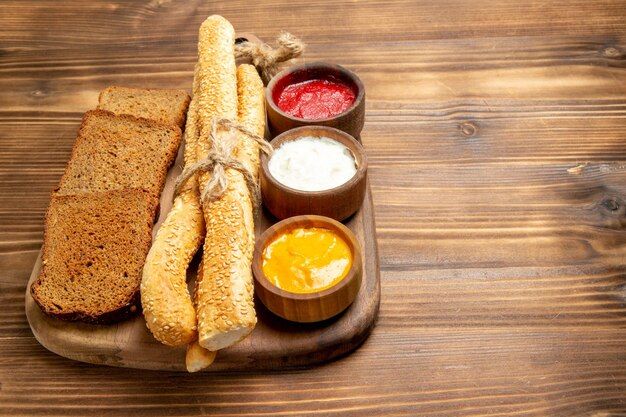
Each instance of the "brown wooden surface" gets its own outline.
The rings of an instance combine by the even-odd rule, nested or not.
[[[626,415],[626,215],[626,6],[622,0],[573,1],[396,1],[314,2],[87,1],[4,1],[0,22],[0,415],[223,415],[356,415],[465,416],[469,415],[596,416]],[[102,367],[75,362],[50,353],[33,338],[24,313],[24,289],[41,244],[44,209],[69,156],[82,113],[93,106],[99,90],[111,84],[191,88],[198,24],[210,13],[221,13],[237,28],[271,40],[282,28],[299,35],[308,43],[307,60],[328,60],[354,70],[365,83],[367,94],[366,123],[361,138],[368,153],[381,263],[382,300],[378,324],[363,346],[347,357],[323,366],[280,372],[226,372],[192,375]]]
[[[323,322],[303,325],[298,325],[275,317],[257,300],[258,323],[250,336],[230,348],[219,351],[216,360],[205,372],[214,372],[228,370],[278,370],[322,363],[348,353],[359,347],[371,332],[379,310],[380,294],[379,268],[371,194],[367,186],[367,196],[360,210],[346,222],[363,253],[358,283],[347,287],[344,293],[349,293],[355,301],[342,314]],[[62,321],[44,314],[36,304],[28,289],[38,276],[41,268],[41,257],[37,257],[25,293],[25,309],[28,322],[36,339],[49,350],[67,358],[95,364],[144,369],[185,371],[185,346],[173,348],[164,345],[154,339],[141,315],[117,324],[104,326]],[[183,148],[181,147],[176,161],[168,173],[166,183],[160,199],[160,213],[153,231],[153,237],[171,209],[176,178],[181,174],[183,162]],[[264,211],[254,226],[257,237],[278,220]],[[195,281],[198,258],[188,273],[190,289]]]

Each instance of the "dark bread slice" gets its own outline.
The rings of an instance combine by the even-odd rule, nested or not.
[[[139,290],[143,266],[151,244],[156,201],[154,196],[142,189],[126,189],[99,193],[71,195],[53,195],[46,217],[41,271],[30,290],[34,300],[46,314],[65,320],[78,320],[94,323],[107,323],[122,320],[140,311]]]
[[[150,191],[157,198],[163,189],[168,169],[174,161],[182,137],[181,130],[175,126],[165,126],[155,121],[137,118],[127,115],[119,115],[103,110],[95,110],[86,112],[73,149],[72,155],[58,189],[58,193],[63,195],[87,192],[96,192],[127,188],[143,188]]]
[[[140,89],[116,86],[112,86],[100,91],[98,109],[104,109],[119,114],[127,114],[137,117],[155,120],[168,125],[174,125],[183,129],[190,100],[189,94],[182,90],[156,89]]]

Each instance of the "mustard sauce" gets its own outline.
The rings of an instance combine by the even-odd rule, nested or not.
[[[308,293],[317,292],[336,285],[348,272],[352,264],[352,255],[348,244],[335,232],[327,229],[311,227],[313,228],[297,228],[279,235],[264,248],[262,255],[262,268],[265,275],[274,285],[284,290],[295,293]]]

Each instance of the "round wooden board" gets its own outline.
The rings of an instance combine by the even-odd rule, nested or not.
[[[217,358],[208,371],[217,371],[235,369],[255,370],[260,369],[279,369],[310,365],[325,362],[354,350],[366,339],[376,320],[380,301],[379,269],[372,198],[368,183],[364,204],[360,210],[345,223],[355,234],[362,248],[364,269],[361,287],[353,304],[339,316],[321,323],[305,324],[292,323],[274,316],[255,298],[255,305],[258,317],[258,324],[250,336],[233,346],[218,352]],[[65,357],[84,362],[114,366],[158,370],[185,371],[185,347],[171,348],[156,341],[147,329],[142,315],[114,325],[95,325],[62,321],[43,314],[30,295],[30,286],[39,273],[41,265],[41,254],[35,264],[27,287],[25,303],[26,314],[31,328],[37,340],[50,351]],[[182,170],[182,146],[177,159],[169,172],[161,199],[161,211],[153,235],[171,208],[174,180]],[[257,237],[277,220],[264,211],[256,223]]]

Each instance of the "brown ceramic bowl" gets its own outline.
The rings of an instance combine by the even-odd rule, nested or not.
[[[282,221],[267,229],[256,242],[252,262],[252,268],[255,280],[255,292],[258,297],[269,310],[275,314],[290,321],[305,323],[321,321],[335,316],[345,310],[354,300],[361,286],[362,274],[362,258],[360,246],[353,233],[345,226],[339,222],[323,216],[296,216]],[[262,268],[262,253],[267,244],[273,240],[278,234],[286,233],[300,227],[308,228],[313,227],[323,228],[331,230],[338,234],[350,247],[353,261],[351,267],[345,277],[332,287],[317,292],[303,294],[286,291],[275,286],[265,275]]]
[[[270,131],[273,136],[280,134],[294,128],[302,126],[322,125],[339,129],[358,139],[364,124],[365,104],[365,91],[363,83],[354,73],[339,65],[317,62],[290,67],[279,73],[270,80],[266,90],[266,97],[268,122]],[[312,79],[326,79],[331,81],[336,80],[348,85],[353,91],[355,95],[355,101],[351,107],[342,113],[329,118],[312,120],[295,117],[284,112],[275,103],[283,89],[289,85]]]
[[[357,171],[351,179],[339,186],[334,188],[320,191],[304,191],[292,188],[283,184],[272,175],[269,169],[269,158],[263,154],[261,160],[260,180],[263,203],[268,210],[279,219],[283,219],[293,216],[307,214],[327,216],[339,221],[343,221],[357,211],[362,204],[366,188],[367,158],[362,145],[349,135],[337,129],[321,126],[305,126],[288,131],[278,136],[271,142],[274,149],[278,149],[284,142],[292,141],[304,136],[327,137],[343,144],[350,150],[355,159],[357,166]]]

